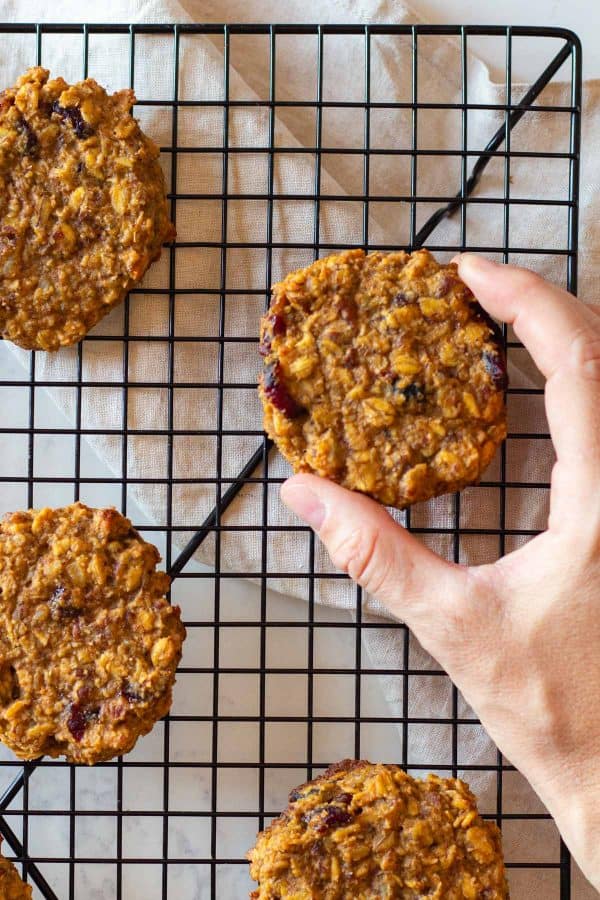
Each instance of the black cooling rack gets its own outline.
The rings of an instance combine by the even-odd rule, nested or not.
[[[516,261],[526,248],[511,245],[510,223],[522,204],[564,206],[566,240],[553,248],[526,249],[564,261],[566,287],[576,292],[581,89],[581,49],[576,35],[562,29],[458,26],[20,25],[0,25],[5,52],[17,38],[30,40],[30,64],[44,64],[47,41],[77,39],[81,76],[87,75],[91,49],[110,36],[119,39],[118,53],[128,53],[129,79],[133,86],[138,42],[149,35],[165,38],[168,48],[161,63],[172,71],[174,91],[170,98],[142,98],[136,110],[158,103],[172,114],[171,139],[161,149],[170,172],[172,220],[177,223],[178,203],[220,201],[220,240],[175,242],[167,247],[168,271],[165,287],[134,290],[125,306],[122,334],[123,376],[109,385],[122,391],[122,417],[107,433],[122,437],[122,473],[96,477],[82,474],[82,447],[87,431],[82,418],[82,392],[91,385],[85,374],[84,349],[91,336],[79,348],[75,376],[50,383],[39,378],[35,353],[29,356],[29,373],[4,375],[0,389],[20,389],[22,423],[16,426],[9,415],[0,432],[2,439],[23,442],[23,470],[0,476],[5,492],[21,491],[23,504],[35,505],[48,484],[66,486],[72,499],[87,499],[91,487],[119,492],[121,509],[130,513],[127,416],[128,392],[141,384],[128,381],[128,355],[139,340],[160,341],[167,351],[168,427],[139,433],[138,437],[164,435],[167,460],[164,519],[140,528],[163,545],[167,567],[175,579],[173,590],[211,591],[212,604],[184,607],[189,644],[175,692],[203,692],[210,698],[203,713],[173,714],[155,728],[152,753],[133,755],[95,768],[110,782],[102,809],[89,808],[84,790],[89,771],[46,759],[24,765],[7,757],[0,769],[13,778],[0,800],[0,830],[39,898],[80,899],[89,896],[122,898],[153,897],[226,898],[240,895],[246,852],[255,831],[280,811],[286,791],[334,760],[322,757],[315,730],[344,725],[349,736],[337,756],[362,754],[370,727],[394,728],[403,738],[396,761],[417,772],[433,769],[473,776],[478,770],[490,771],[496,782],[496,806],[488,814],[506,828],[519,819],[539,826],[548,816],[507,809],[506,782],[515,772],[499,753],[486,766],[458,758],[459,730],[477,721],[459,714],[458,693],[452,687],[452,716],[412,716],[410,695],[420,677],[447,677],[438,670],[424,672],[413,664],[408,632],[403,625],[363,621],[361,591],[356,589],[353,619],[325,611],[315,603],[315,540],[303,527],[291,530],[290,541],[302,534],[310,541],[308,582],[308,602],[301,616],[269,600],[268,544],[274,529],[268,522],[268,491],[277,491],[281,479],[269,474],[270,443],[265,437],[253,456],[240,460],[238,477],[224,476],[224,437],[245,433],[224,428],[224,391],[231,387],[253,391],[255,384],[228,384],[223,367],[228,342],[258,339],[226,333],[225,319],[242,294],[253,294],[267,304],[277,242],[273,240],[274,172],[278,154],[299,150],[276,145],[277,109],[294,106],[314,112],[314,145],[306,149],[314,161],[313,191],[285,197],[311,201],[314,213],[313,240],[295,243],[316,257],[342,246],[320,240],[321,158],[353,152],[362,160],[362,191],[339,199],[363,204],[362,247],[376,247],[369,237],[369,206],[377,200],[387,202],[389,217],[408,205],[409,223],[403,246],[455,251],[467,247],[467,221],[474,188],[491,162],[503,166],[502,194],[486,201],[502,206],[502,238],[495,244],[470,248]],[[178,524],[175,488],[195,479],[174,477],[175,404],[177,331],[175,325],[177,305],[195,289],[179,290],[176,281],[178,252],[187,247],[216,247],[221,260],[217,331],[200,339],[217,347],[217,379],[184,386],[217,391],[216,416],[203,433],[214,435],[216,458],[212,512],[192,528]],[[267,158],[267,188],[253,197],[264,201],[266,240],[242,246],[265,251],[264,290],[229,290],[225,271],[234,245],[228,240],[228,168],[233,155],[249,149]],[[255,598],[246,615],[228,613],[231,578],[245,573],[221,570],[222,516],[244,483],[262,486],[261,520],[240,524],[236,530],[258,529],[261,541]],[[460,176],[444,196],[424,197],[419,190],[419,157],[432,152],[418,146],[418,124],[426,111],[456,109],[463,137],[457,149],[433,151],[459,160]],[[459,498],[454,498],[452,527],[413,529],[448,535],[455,561],[466,534],[492,536],[499,554],[510,548],[508,541],[535,533],[508,528],[506,517],[507,491],[550,488],[547,481],[513,482],[507,476],[507,449],[514,440],[549,440],[543,432],[511,433],[502,454],[498,477],[482,484],[499,492],[497,522],[469,530],[462,525]],[[447,105],[419,99],[418,50],[425,40],[454,38],[460,46],[462,102]],[[222,98],[179,99],[180,47],[187,38],[210,39],[223,52]],[[478,36],[506,42],[504,103],[472,105],[468,99],[469,39]],[[323,87],[329,39],[363,41],[364,93],[360,101],[327,100]],[[408,100],[395,104],[372,98],[373,42],[385,36],[403,38],[402,51],[412,59]],[[316,48],[315,95],[298,100],[279,100],[276,78],[278,47],[291,36]],[[267,97],[236,100],[230,96],[231,41],[240,49],[246,40],[262,40],[269,70]],[[511,197],[511,168],[517,160],[536,167],[561,159],[568,170],[563,197]],[[511,132],[522,117],[536,111],[561,119],[567,144],[563,152],[532,146],[511,148]],[[178,114],[190,106],[214,107],[223,118],[223,141],[216,146],[178,146]],[[557,840],[555,856],[542,862],[528,858],[527,846],[509,864],[510,870],[538,869],[545,896],[571,897],[569,852]],[[177,169],[183,153],[218,153],[222,182],[210,195],[184,193],[178,188]],[[410,193],[401,197],[375,197],[370,191],[370,166],[379,153],[409,159]],[[512,68],[515,43],[525,37],[549,43],[549,62],[531,88],[516,98]],[[267,108],[269,127],[264,147],[228,147],[228,118],[235,108]],[[361,631],[392,627],[403,636],[403,653],[394,670],[371,669],[361,644]],[[364,122],[364,146],[350,150],[325,145],[322,124],[326,110],[352,109]],[[370,118],[380,108],[407,109],[412,123],[408,144],[372,148]],[[168,300],[168,330],[160,336],[131,334],[130,314],[141,293]],[[448,726],[449,762],[410,759],[408,737],[413,726]],[[372,714],[363,689],[369,678],[396,674],[404,687],[400,715]],[[269,711],[266,679],[287,675],[299,680],[305,699],[304,715]],[[322,715],[314,699],[317,680],[324,676],[351,680],[352,710],[341,715]],[[72,389],[76,425],[41,427],[37,415],[47,402],[43,387]],[[58,435],[72,439],[68,475],[37,474],[41,439]],[[501,112],[502,124],[483,149],[470,149],[467,138],[469,114],[479,109]],[[222,710],[231,675],[257,685],[257,708],[232,714]],[[269,733],[279,725],[298,727],[299,737],[292,756],[272,756]],[[235,631],[238,639],[257,642],[256,663],[236,666],[223,656]],[[557,74],[571,84],[567,106],[547,106],[539,95]],[[301,644],[304,662],[293,666],[269,661],[271,642]],[[209,537],[215,541],[216,574],[187,566],[194,553]],[[333,668],[317,652],[322,640],[339,640],[350,653],[347,665]],[[435,245],[435,227],[454,212],[460,221],[460,238],[455,245]],[[41,820],[53,816],[65,840],[54,852],[35,837]],[[205,787],[197,806],[183,803],[178,782],[185,774]],[[91,853],[78,834],[81,823],[93,834],[111,832]],[[153,826],[142,853],[130,851],[130,835]],[[44,799],[44,785],[60,783],[64,802],[57,807]],[[221,738],[226,729],[234,734],[239,753],[223,758]],[[195,752],[178,750],[177,735],[190,728]],[[189,836],[188,846],[172,835],[172,823],[182,823]],[[252,800],[237,808],[234,797],[250,784]],[[512,387],[510,397],[542,394],[541,389]],[[436,209],[419,228],[420,203]],[[198,634],[205,636],[204,651],[195,652]],[[193,536],[183,551],[181,535],[192,530]],[[278,785],[278,804],[272,802],[274,778]],[[508,338],[509,353],[521,346]]]

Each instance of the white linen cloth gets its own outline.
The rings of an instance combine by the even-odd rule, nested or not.
[[[392,23],[418,21],[414,15],[392,0],[270,3],[251,0],[227,3],[165,0],[131,7],[115,2],[86,10],[90,21],[182,22],[197,21],[298,21]],[[188,435],[175,437],[172,474],[167,469],[167,436],[130,435],[126,458],[131,494],[153,523],[165,523],[167,491],[160,483],[135,483],[135,479],[210,478],[217,474],[215,437]],[[267,262],[274,281],[312,260],[312,249],[275,249],[269,259],[264,249],[228,249],[224,285],[239,292],[226,300],[224,335],[255,337],[265,300]],[[179,248],[176,255],[175,289],[206,292],[176,297],[175,337],[200,338],[218,335],[222,260],[219,248]],[[123,378],[123,309],[116,310],[91,333],[114,336],[116,340],[84,343],[82,380],[109,385],[82,391],[81,428],[110,430],[122,422],[122,388],[109,386]],[[130,342],[127,378],[147,386],[129,389],[127,426],[130,431],[167,428],[169,407],[167,342]],[[566,247],[567,207],[533,204],[510,207],[509,245],[533,251],[510,257],[563,284],[567,257],[536,254],[535,249]],[[323,195],[363,194],[364,111],[357,109],[323,110],[322,146],[356,149],[356,155],[323,155],[320,172]],[[223,100],[223,36],[181,36],[178,92],[180,100]],[[424,102],[457,103],[463,92],[458,40],[423,36],[418,41],[418,100]],[[323,100],[364,100],[364,37],[324,37]],[[411,39],[372,36],[370,100],[408,101],[412,99]],[[277,36],[276,100],[292,101],[316,98],[317,38]],[[269,99],[269,38],[232,36],[229,51],[229,99]],[[173,36],[136,36],[134,87],[139,100],[173,98]],[[594,302],[600,276],[600,245],[597,178],[584,158],[581,198],[580,294]],[[304,533],[278,531],[268,534],[269,587],[286,594],[308,597],[308,580],[286,576],[307,572],[309,543]],[[148,293],[131,296],[129,334],[168,336],[169,298],[151,291],[169,287],[169,251],[165,251],[143,281]],[[534,161],[514,157],[510,172],[511,198],[567,199],[568,160]],[[568,113],[529,112],[511,133],[512,150],[569,151]],[[163,155],[170,191],[218,194],[222,189],[222,158],[219,153],[178,154],[176,183],[171,183],[171,154]],[[112,90],[129,84],[128,36],[101,38],[91,35],[88,73]],[[363,203],[322,200],[320,206],[319,243],[353,245],[363,243]],[[506,455],[506,480],[534,483],[548,481],[553,454],[549,440],[511,440]],[[176,343],[173,362],[175,385],[218,380],[219,343],[188,340]],[[178,241],[219,241],[223,238],[220,200],[177,200]],[[180,107],[176,135],[180,146],[221,147],[224,139],[223,114],[219,106]],[[58,383],[47,394],[75,425],[74,392],[58,386],[78,376],[78,348],[36,355],[36,378]],[[177,388],[172,395],[174,429],[190,432],[216,428],[217,390]],[[215,485],[197,482],[173,487],[173,524],[189,528],[175,537],[181,547],[215,504]],[[314,201],[273,200],[272,240],[282,244],[313,242]],[[410,204],[369,204],[368,233],[370,245],[405,245],[410,237]],[[312,194],[315,181],[315,153],[277,153],[272,174],[274,194]],[[268,156],[262,152],[229,153],[226,186],[231,195],[264,194],[268,187]],[[460,110],[419,110],[418,148],[460,149],[463,123]],[[229,202],[226,238],[230,243],[266,242],[267,201],[236,199]],[[267,144],[271,122],[268,107],[231,107],[228,122],[228,147],[260,148]],[[460,188],[461,158],[418,157],[417,194],[427,197],[451,196]],[[262,534],[257,531],[221,533],[221,568],[251,575],[262,568]],[[295,149],[315,147],[314,109],[278,106],[273,123],[277,146]],[[502,247],[503,205],[489,202],[468,205],[465,233],[466,247]],[[506,490],[506,527],[515,530],[544,528],[547,511],[546,489]],[[375,196],[410,195],[410,156],[375,156],[370,161],[370,193]],[[373,148],[411,148],[411,110],[375,109],[370,116],[370,143]],[[460,523],[464,528],[496,528],[499,521],[500,489],[484,487],[464,491],[460,501]],[[410,714],[451,716],[452,702],[446,678],[411,678]],[[231,388],[223,392],[223,428],[259,431],[262,415],[255,391]],[[67,79],[81,78],[81,36],[44,37],[42,63]],[[260,364],[254,342],[226,342],[222,362],[225,383],[254,383]],[[403,632],[388,629],[364,630],[364,644],[374,668],[394,668],[402,657]],[[544,434],[547,430],[541,396],[510,396],[509,431]],[[470,104],[506,103],[506,86],[493,83],[484,64],[469,53],[466,92]],[[8,84],[35,59],[32,37],[1,37],[0,84]],[[444,762],[451,729],[411,726],[410,758]],[[37,3],[0,2],[0,19],[78,21],[82,16],[76,4],[64,3],[44,16]],[[262,485],[247,485],[222,519],[222,525],[262,524]],[[222,477],[233,478],[261,442],[260,436],[225,437],[222,449]],[[548,859],[547,840],[510,826],[504,831],[509,859]],[[505,119],[502,110],[468,111],[467,147],[481,150]],[[446,497],[412,509],[412,526],[446,529],[454,527],[454,499]],[[163,146],[172,144],[172,108],[141,106],[136,110],[145,130]],[[497,536],[462,535],[459,559],[470,564],[495,559],[501,550]],[[315,601],[354,610],[357,594],[348,581],[317,579]],[[85,435],[84,442],[120,477],[123,453],[119,435]],[[460,214],[438,226],[428,242],[440,259],[449,259],[461,241]],[[495,761],[495,749],[481,728],[465,729],[464,763],[483,764]],[[511,872],[514,896],[552,894],[552,872]],[[599,89],[592,83],[586,89],[583,147],[595,147],[600,137]],[[509,370],[513,387],[542,386],[541,378],[523,351],[513,351]],[[505,162],[499,157],[490,162],[474,198],[502,198]],[[522,779],[505,779],[505,789],[521,812],[538,812],[540,804]],[[495,779],[485,772],[468,774],[484,808],[494,809]],[[297,525],[280,501],[275,485],[268,493],[268,525]],[[402,713],[402,678],[388,677],[385,692],[392,712]],[[553,83],[536,102],[551,105],[569,105],[567,87]],[[454,554],[452,533],[424,537],[442,556]],[[437,667],[411,638],[410,668]],[[364,597],[363,619],[376,622],[387,614],[372,598]],[[417,229],[441,203],[435,200],[417,205]],[[284,477],[289,466],[272,452],[268,474]],[[215,541],[210,537],[198,555],[208,565],[214,561]],[[317,542],[315,571],[332,571],[326,555]],[[5,345],[28,370],[30,355],[9,344]],[[575,895],[579,900],[597,895],[581,882]],[[511,102],[518,101],[528,86],[513,84]],[[499,477],[499,457],[484,478],[491,481]],[[471,714],[459,697],[459,716]],[[507,553],[521,539],[507,537]]]

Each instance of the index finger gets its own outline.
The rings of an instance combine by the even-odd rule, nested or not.
[[[597,500],[594,496],[600,459],[600,319],[574,296],[550,284],[533,272],[513,266],[497,264],[473,254],[462,254],[457,260],[460,275],[486,310],[497,319],[513,325],[516,334],[530,352],[537,366],[546,377],[546,409],[551,434],[560,467],[556,483],[562,486],[559,493],[566,498],[569,491],[586,505]]]
[[[509,265],[500,265],[475,254],[465,253],[457,258],[459,274],[473,292],[483,307],[494,317],[513,326],[516,334],[528,349],[541,372],[549,379],[559,367],[582,368],[595,357],[590,352],[590,343],[600,340],[599,322],[589,309],[572,295],[551,284],[529,270]],[[600,360],[600,345],[597,355]]]

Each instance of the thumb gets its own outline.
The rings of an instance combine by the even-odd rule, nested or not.
[[[417,633],[438,617],[432,615],[434,602],[435,611],[457,599],[463,592],[467,576],[465,568],[444,561],[393,520],[384,508],[364,495],[347,490],[332,482],[313,475],[303,474],[292,477],[281,486],[281,497],[285,504],[315,530],[327,549],[335,567],[345,572]]]

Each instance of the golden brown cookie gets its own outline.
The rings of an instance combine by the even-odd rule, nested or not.
[[[412,778],[396,765],[371,764],[365,761],[344,760],[328,769],[321,776],[291,792],[289,807],[258,836],[256,846],[249,853],[251,877],[260,884],[250,897],[259,900],[369,900],[376,898],[411,900],[424,897],[451,900],[502,900],[509,897],[502,855],[500,832],[495,824],[481,820],[474,797],[465,783],[457,779],[442,779],[431,774],[425,781]]]
[[[0,851],[0,900],[31,900],[32,894],[32,888],[23,882],[14,864],[3,856]],[[0,837],[0,844],[2,839]]]
[[[159,149],[142,131],[130,112],[136,98],[131,90],[122,90],[110,96],[92,78],[70,86],[61,78],[50,80],[48,70],[39,67],[28,70],[12,87],[0,94],[0,334],[26,349],[54,350],[77,342],[127,294],[161,252],[161,245],[176,235],[169,219],[163,174],[158,161]]]
[[[170,708],[176,669],[185,635],[178,607],[170,606],[165,596],[171,583],[167,574],[155,570],[160,557],[156,548],[142,539],[127,519],[114,509],[92,509],[78,503],[62,508],[9,513],[0,523],[0,739],[22,759],[64,755],[70,761],[91,764],[128,752]]]
[[[455,265],[440,266],[428,251],[365,254],[362,250],[351,250],[319,260],[307,268],[291,274],[274,286],[270,309],[262,320],[260,349],[266,365],[258,386],[264,409],[264,428],[296,471],[314,472],[398,508],[476,483],[506,435],[505,389],[508,382],[501,334],[460,279]]]

